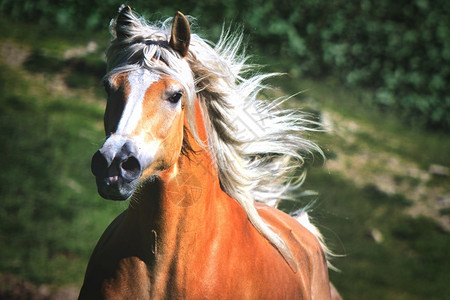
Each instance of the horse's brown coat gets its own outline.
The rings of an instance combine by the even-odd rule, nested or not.
[[[330,299],[330,292],[326,260],[316,237],[291,217],[280,211],[261,204],[256,204],[260,215],[286,242],[298,265],[298,272],[294,273],[280,254],[250,223],[242,207],[221,189],[216,170],[209,154],[189,134],[189,141],[195,152],[188,157],[182,155],[172,167],[160,173],[156,182],[143,184],[135,194],[129,208],[112,222],[99,241],[90,260],[79,299],[161,299],[165,298],[210,299]],[[197,104],[197,124],[201,140],[206,140],[203,121]]]

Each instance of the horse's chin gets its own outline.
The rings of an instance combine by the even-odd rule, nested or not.
[[[133,193],[108,193],[99,190],[99,195],[103,198],[107,200],[120,201],[124,201],[130,198],[132,194]]]
[[[123,201],[129,199],[135,191],[138,182],[125,182],[121,180],[114,184],[110,184],[104,179],[100,178],[96,178],[97,187],[99,195],[105,199],[110,200],[119,201]]]

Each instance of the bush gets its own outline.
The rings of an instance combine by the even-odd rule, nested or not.
[[[450,7],[445,0],[422,0],[406,1],[373,0],[347,1],[342,0],[326,1],[307,0],[296,2],[283,0],[279,1],[237,0],[200,2],[191,0],[179,1],[151,1],[135,0],[131,6],[141,12],[153,13],[153,17],[172,15],[174,11],[179,10],[197,17],[201,26],[216,34],[223,20],[243,22],[251,33],[252,45],[267,55],[287,59],[305,75],[316,76],[335,76],[349,86],[369,88],[374,92],[372,102],[384,109],[396,112],[410,122],[433,128],[450,129],[450,95],[447,83],[450,78]],[[17,21],[25,20],[72,30],[85,30],[106,29],[109,19],[113,18],[122,0],[86,1],[27,0],[23,1],[3,0],[0,5],[0,12]]]
[[[262,45],[274,41],[280,50],[278,54],[294,58],[299,68],[304,74],[316,76],[334,75],[347,85],[369,88],[374,91],[373,102],[385,109],[393,110],[411,122],[434,128],[450,129],[450,93],[446,83],[450,78],[450,17],[450,7],[443,1],[428,1],[424,0],[391,2],[387,0],[377,1],[343,1],[321,2],[311,1],[291,2],[281,3],[269,2],[259,8],[253,17],[244,18],[257,29],[257,41]]]

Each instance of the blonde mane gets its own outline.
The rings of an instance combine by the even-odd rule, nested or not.
[[[198,141],[210,151],[217,168],[222,189],[241,205],[255,228],[285,255],[289,261],[291,255],[283,240],[269,228],[259,215],[253,202],[258,201],[276,207],[280,200],[293,198],[293,193],[305,178],[302,169],[305,154],[321,151],[315,144],[301,137],[300,133],[308,129],[311,123],[295,110],[282,109],[280,105],[284,100],[280,99],[270,102],[258,98],[258,94],[266,88],[262,82],[274,74],[266,74],[252,75],[253,69],[245,63],[247,58],[241,51],[242,34],[235,34],[225,31],[215,46],[192,33],[187,59],[182,59],[178,53],[169,47],[171,18],[165,21],[151,24],[130,12],[126,16],[128,24],[118,26],[114,20],[111,23],[111,32],[115,38],[107,51],[108,76],[143,67],[175,78],[185,87],[187,95],[186,116],[190,131]],[[207,141],[199,141],[195,123],[194,104],[196,97],[200,103],[207,133]],[[321,237],[317,230],[311,230],[321,242]]]

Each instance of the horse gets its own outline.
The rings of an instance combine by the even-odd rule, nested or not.
[[[114,37],[107,50],[107,73],[103,80],[108,95],[104,118],[106,141],[92,158],[91,166],[100,196],[113,200],[130,200],[129,207],[111,223],[100,238],[89,261],[79,299],[329,299],[338,295],[328,278],[327,251],[319,232],[311,223],[305,210],[298,211],[291,216],[277,209],[278,202],[289,197],[304,178],[298,172],[307,154],[320,148],[298,134],[308,126],[306,119],[296,111],[280,108],[283,99],[271,102],[257,98],[265,87],[262,82],[272,74],[255,74],[245,77],[252,69],[246,62],[246,56],[241,53],[242,33],[235,34],[225,30],[216,46],[191,32],[189,19],[179,12],[166,21],[150,23],[126,6],[122,6],[117,17],[109,26]]]

